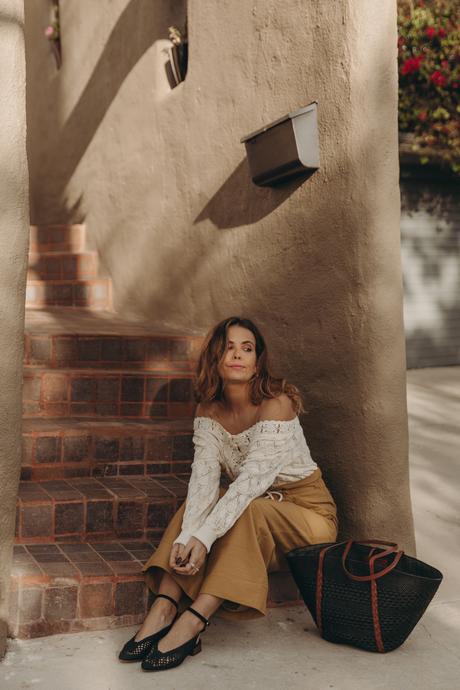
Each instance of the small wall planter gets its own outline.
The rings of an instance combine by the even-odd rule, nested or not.
[[[243,137],[240,141],[245,144],[252,180],[256,184],[260,186],[273,186],[307,172],[319,169],[319,143],[317,123],[317,101],[313,101],[308,105],[286,115],[254,132]]]
[[[187,18],[186,16],[183,31],[175,26],[169,26],[169,37],[171,44],[168,50],[169,54],[170,79],[172,88],[185,80],[188,64],[188,39]]]
[[[169,54],[171,69],[176,85],[185,80],[188,62],[188,43],[182,43],[177,45],[172,45],[169,49]]]
[[[44,33],[51,45],[52,50],[56,63],[57,69],[60,69],[62,62],[61,37],[60,32],[60,16],[59,0],[53,0],[52,9],[52,19],[50,24],[46,28]]]

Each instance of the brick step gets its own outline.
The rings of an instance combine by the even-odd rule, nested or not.
[[[63,369],[55,370],[44,368],[26,366],[24,370],[23,381],[23,414],[25,418],[44,417],[71,417],[98,418],[105,417],[129,419],[176,419],[182,417],[192,417],[195,407],[192,388],[192,372],[178,373],[169,369],[147,372],[140,370],[135,373],[117,370]]]
[[[26,329],[24,352],[24,366],[36,366],[54,369],[66,368],[143,370],[148,371],[161,370],[165,368],[176,371],[194,371],[199,348],[203,338],[170,336],[165,334],[104,334],[81,331],[74,333],[45,333],[40,330]]]
[[[98,263],[98,257],[96,252],[86,252],[77,253],[77,254],[69,252],[45,252],[41,253],[33,252],[29,252],[29,266],[27,276],[27,281],[60,280],[90,280],[97,277]]]
[[[68,419],[23,419],[23,450],[21,479],[34,481],[89,476],[97,477],[143,475],[158,475],[189,472],[194,453],[192,438],[193,432],[192,418],[173,420],[129,421],[117,419],[92,420],[76,418]]]
[[[11,636],[23,639],[61,633],[108,629],[141,624],[154,597],[147,587],[141,569],[156,547],[151,541],[118,540],[101,542],[15,545],[14,551],[9,613],[9,632]],[[268,574],[269,586],[268,607],[297,604],[302,604],[299,593],[289,572],[272,572]]]
[[[112,311],[100,311],[96,314],[90,310],[84,308],[67,310],[49,306],[42,309],[26,309],[25,316],[25,329],[27,333],[39,336],[54,335],[111,335],[116,337],[127,336],[148,336],[185,338],[201,342],[203,338],[202,333],[192,329],[152,320],[129,320],[122,318]]]
[[[47,305],[51,305],[63,307],[85,307],[95,310],[111,309],[112,300],[110,279],[100,278],[92,280],[28,280],[26,288],[26,308],[42,308]]]
[[[59,224],[53,225],[30,226],[30,238],[29,251],[33,253],[52,252],[70,252],[74,253],[83,252],[85,248],[86,237],[85,226],[81,224],[73,224],[71,225]]]
[[[174,512],[179,508],[187,493],[189,475],[168,474],[154,478],[145,476],[115,477],[92,477],[34,482],[20,482],[17,504],[16,531],[16,543],[32,542],[49,543],[64,541],[84,542],[90,539],[103,540],[118,538],[136,539],[145,538],[155,541],[159,539]]]

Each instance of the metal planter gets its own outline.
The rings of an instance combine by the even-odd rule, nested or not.
[[[313,101],[308,105],[288,114],[250,134],[243,137],[240,141],[245,144],[252,180],[256,184],[260,186],[272,186],[319,168],[319,141],[317,125],[317,101]]]

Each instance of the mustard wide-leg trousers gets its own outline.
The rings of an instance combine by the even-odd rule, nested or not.
[[[229,619],[250,619],[266,615],[268,591],[268,572],[290,570],[284,554],[293,548],[310,544],[336,541],[338,529],[336,505],[324,481],[319,467],[311,475],[298,481],[285,483],[269,490],[282,492],[283,499],[279,501],[263,495],[252,500],[230,529],[214,542],[201,569],[193,575],[178,574],[169,567],[169,558],[173,542],[181,530],[185,501],[171,519],[156,550],[143,567],[147,584],[153,593],[157,594],[164,571],[168,572],[189,599],[195,600],[201,592],[220,597],[225,600],[216,612],[217,617]],[[228,488],[220,487],[220,497]]]

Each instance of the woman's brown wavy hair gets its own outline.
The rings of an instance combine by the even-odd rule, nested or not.
[[[233,325],[238,325],[251,331],[255,337],[256,347],[256,372],[249,381],[251,402],[256,405],[260,404],[264,398],[273,398],[284,392],[294,403],[296,414],[304,412],[303,402],[298,388],[284,379],[275,377],[269,372],[268,355],[267,347],[264,338],[257,327],[251,320],[237,316],[232,316],[221,321],[211,329],[206,336],[199,355],[194,383],[194,396],[197,403],[204,403],[222,400],[225,384],[218,372],[218,365],[225,356],[228,338],[228,328]]]

